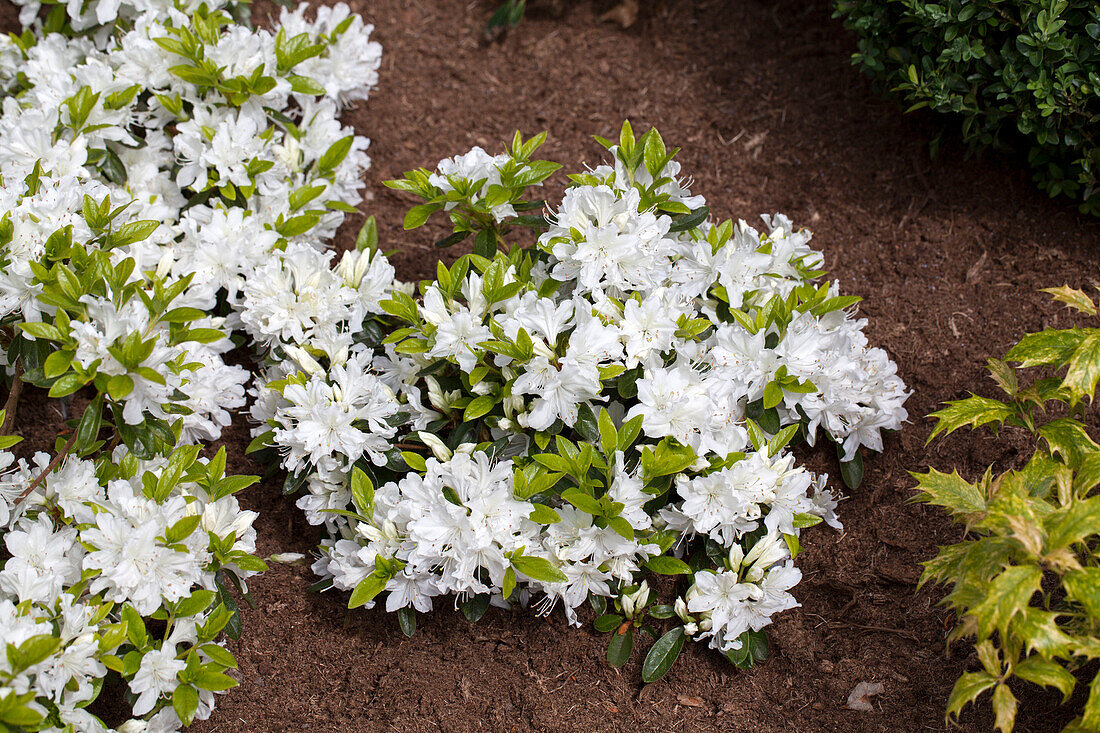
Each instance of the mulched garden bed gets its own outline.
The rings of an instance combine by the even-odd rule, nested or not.
[[[669,675],[648,687],[640,683],[641,654],[619,673],[604,662],[605,637],[523,613],[492,610],[475,626],[450,609],[424,617],[411,640],[382,609],[346,611],[346,594],[306,592],[315,579],[307,567],[276,567],[251,585],[259,608],[243,613],[247,634],[230,648],[238,656],[240,687],[221,698],[211,719],[192,728],[200,732],[441,730],[898,731],[944,730],[944,704],[956,676],[977,664],[965,645],[945,654],[945,637],[954,624],[934,587],[916,591],[920,563],[960,534],[939,511],[911,503],[914,472],[931,465],[972,478],[992,463],[998,471],[1024,458],[1022,442],[983,443],[963,435],[924,446],[932,424],[923,417],[945,400],[991,391],[982,366],[1026,332],[1069,325],[1072,319],[1037,289],[1067,283],[1084,289],[1095,283],[1100,223],[1080,217],[1033,188],[1022,165],[1008,158],[966,159],[963,147],[949,141],[933,162],[926,151],[933,123],[884,101],[848,63],[854,42],[831,17],[828,1],[696,0],[643,2],[638,22],[627,30],[597,20],[611,2],[578,0],[559,11],[534,1],[523,24],[491,46],[480,43],[493,3],[449,0],[379,0],[351,3],[376,29],[385,53],[379,89],[345,120],[373,140],[365,211],[378,216],[382,241],[403,280],[434,275],[439,229],[400,230],[408,200],[380,183],[478,144],[496,153],[517,127],[526,134],[549,130],[544,156],[573,168],[602,159],[592,134],[612,135],[627,116],[639,130],[658,126],[716,215],[754,219],[758,213],[781,211],[814,230],[829,269],[847,292],[862,295],[869,339],[889,352],[911,390],[912,425],[887,440],[884,454],[869,459],[863,486],[842,503],[843,535],[821,527],[804,534],[799,609],[782,614],[769,632],[774,655],[758,668],[742,673],[704,647],[690,646]],[[273,481],[243,492],[243,503],[257,511],[260,553],[312,550],[317,534]],[[1058,730],[1069,718],[1056,696],[1024,691],[1019,731]],[[243,419],[228,434],[231,471],[262,471],[242,455],[249,438]],[[848,695],[859,682],[882,682],[871,713],[846,709]],[[45,404],[28,404],[23,422],[56,423]],[[989,730],[985,710],[964,714],[963,730]],[[817,456],[810,467],[836,474],[835,458]],[[341,243],[349,247],[359,222],[352,216]],[[563,182],[553,178],[546,197],[558,197]]]

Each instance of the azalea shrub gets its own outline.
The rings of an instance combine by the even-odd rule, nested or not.
[[[242,634],[238,603],[249,600],[247,580],[266,566],[255,554],[254,512],[243,510],[234,495],[257,477],[226,475],[226,451],[206,450],[245,403],[249,372],[231,352],[249,342],[242,312],[245,282],[278,251],[324,246],[360,198],[368,141],[337,121],[343,105],[368,97],[381,57],[368,27],[345,7],[284,10],[272,31],[249,28],[244,4],[136,3],[125,1],[66,4],[22,3],[23,34],[0,38],[0,363],[7,387],[0,446],[0,731],[172,731],[210,714],[216,694],[236,685],[224,639]],[[52,451],[23,452],[19,402],[37,389],[60,416]]]
[[[656,129],[637,138],[627,123],[616,143],[604,140],[610,163],[571,176],[564,198],[548,212],[529,195],[560,167],[533,157],[545,135],[525,141],[517,134],[508,153],[493,156],[479,148],[386,184],[423,200],[404,219],[407,230],[444,216],[452,229],[439,246],[464,244],[473,250],[419,285],[395,280],[370,224],[336,264],[310,249],[287,249],[246,284],[242,317],[254,339],[269,344],[268,380],[252,409],[258,424],[252,450],[274,450],[288,473],[286,485],[309,520],[327,531],[315,569],[326,586],[350,592],[350,607],[384,605],[407,634],[441,596],[451,596],[471,621],[491,606],[532,606],[544,615],[559,606],[575,625],[586,602],[594,609],[596,629],[610,633],[608,658],[616,667],[627,663],[640,631],[654,638],[641,672],[647,682],[665,675],[687,639],[701,640],[744,667],[765,656],[764,630],[775,614],[798,605],[792,591],[802,576],[795,563],[804,529],[823,522],[839,529],[836,496],[789,451],[796,442],[835,444],[849,480],[858,480],[861,450],[882,450],[882,431],[897,429],[906,418],[906,390],[886,352],[869,345],[851,298],[823,278],[822,255],[809,246],[810,236],[781,215],[764,217],[764,228],[711,219],[704,197],[691,192]]]
[[[944,603],[956,613],[959,623],[949,640],[972,639],[981,668],[960,676],[947,703],[948,717],[957,716],[964,707],[989,693],[998,731],[1014,730],[1019,704],[1011,686],[1018,681],[1057,689],[1067,702],[1079,684],[1089,689],[1073,720],[1062,730],[1074,732],[1100,730],[1100,678],[1094,661],[1100,657],[1100,555],[1097,551],[1100,528],[1100,447],[1090,435],[1095,426],[1091,407],[1100,370],[1100,330],[1094,322],[1089,326],[1027,334],[1001,360],[990,359],[988,371],[1001,393],[1000,399],[977,396],[951,402],[933,415],[938,419],[932,437],[949,434],[965,426],[1027,433],[1034,441],[1035,451],[1024,464],[995,475],[991,469],[975,481],[932,469],[918,476],[919,500],[943,508],[967,530],[963,540],[942,548],[936,558],[926,563],[921,583],[942,583],[950,589]],[[1083,291],[1061,286],[1046,292],[1093,320],[1098,316],[1098,305]]]

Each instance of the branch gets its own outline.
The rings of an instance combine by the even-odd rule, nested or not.
[[[75,444],[77,439],[78,431],[74,430],[72,435],[60,451],[49,464],[13,502],[13,508],[17,506],[31,494],[45,479],[51,472],[57,468],[70,451]]]
[[[21,378],[23,371],[21,362],[17,361],[15,367],[12,383],[4,408],[5,417],[3,422],[0,426],[0,435],[9,435],[13,425],[20,395],[24,384]]]

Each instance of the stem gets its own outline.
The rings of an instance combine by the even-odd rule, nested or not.
[[[57,468],[70,451],[75,444],[77,438],[78,432],[74,431],[72,435],[62,449],[49,464],[13,502],[13,507],[17,506],[39,486],[51,472]]]
[[[0,435],[5,435],[9,434],[13,424],[18,404],[18,401],[24,384],[21,378],[23,371],[21,362],[17,360],[10,390],[4,406],[4,410],[5,416],[2,425],[0,425]]]

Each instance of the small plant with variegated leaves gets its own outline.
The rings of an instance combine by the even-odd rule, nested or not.
[[[973,638],[981,669],[961,675],[947,703],[947,717],[955,717],[968,704],[990,691],[997,729],[1007,732],[1014,728],[1019,704],[1009,685],[1013,679],[1058,689],[1067,701],[1077,684],[1088,684],[1090,693],[1080,713],[1064,731],[1094,731],[1100,729],[1100,674],[1088,664],[1100,656],[1100,518],[1100,446],[1090,436],[1086,403],[1091,404],[1100,372],[1100,326],[1029,333],[1008,352],[1005,361],[991,359],[988,364],[992,378],[1003,394],[1001,400],[977,396],[951,402],[933,415],[938,421],[931,438],[965,427],[1025,430],[1035,438],[1036,451],[1024,466],[994,476],[991,469],[975,482],[933,470],[918,477],[921,501],[943,507],[968,530],[964,541],[942,548],[936,558],[926,563],[921,583],[936,582],[951,587],[945,601],[960,621],[950,640]],[[1045,290],[1058,300],[1095,320],[1099,308],[1088,295],[1071,287]]]

